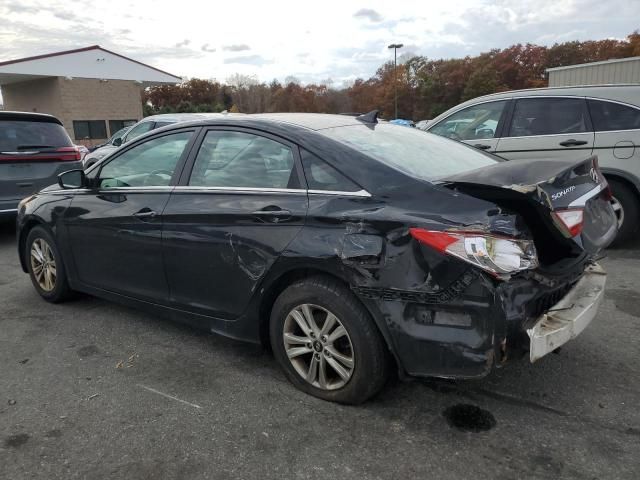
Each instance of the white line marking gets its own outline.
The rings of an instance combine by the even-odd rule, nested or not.
[[[196,408],[201,409],[202,407],[196,404],[188,402],[171,395],[162,392],[147,386],[140,384],[135,385],[153,393],[155,393],[167,398],[174,400],[192,407]]]

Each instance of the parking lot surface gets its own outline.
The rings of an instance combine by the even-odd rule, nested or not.
[[[40,478],[261,479],[353,478],[358,479],[469,478],[640,479],[640,341],[640,247],[612,251],[602,263],[609,273],[606,299],[595,322],[574,341],[531,366],[525,358],[478,381],[439,381],[391,382],[380,395],[362,406],[350,407],[324,402],[299,392],[284,378],[271,355],[258,347],[235,342],[118,305],[87,296],[56,306],[41,300],[18,265],[12,224],[0,226],[0,479]]]

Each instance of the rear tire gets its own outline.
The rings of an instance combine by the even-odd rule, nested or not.
[[[65,267],[60,253],[50,232],[42,226],[36,226],[29,233],[27,237],[24,254],[30,277],[34,287],[41,297],[50,302],[57,303],[72,297],[72,292],[69,286]]]
[[[619,228],[618,233],[615,239],[611,246],[618,247],[627,243],[634,237],[638,230],[638,220],[640,213],[640,208],[637,196],[625,183],[613,179],[608,181],[613,195],[612,204],[619,222]]]
[[[389,358],[385,342],[369,314],[349,289],[327,277],[317,276],[298,281],[285,289],[275,301],[270,318],[270,340],[275,357],[289,380],[300,390],[322,399],[347,404],[360,404],[375,395],[384,385],[389,375]]]

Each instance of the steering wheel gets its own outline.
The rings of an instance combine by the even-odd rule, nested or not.
[[[147,185],[154,176],[158,176],[163,174],[168,175],[170,179],[171,178],[173,174],[173,172],[165,169],[160,169],[152,171],[144,180],[144,185],[147,186]]]

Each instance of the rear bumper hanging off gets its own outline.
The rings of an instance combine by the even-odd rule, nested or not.
[[[530,340],[530,361],[534,362],[579,335],[589,324],[597,314],[598,308],[603,299],[606,280],[606,273],[597,263],[586,269],[584,275],[568,293],[548,311],[537,319],[532,328],[526,329]]]

